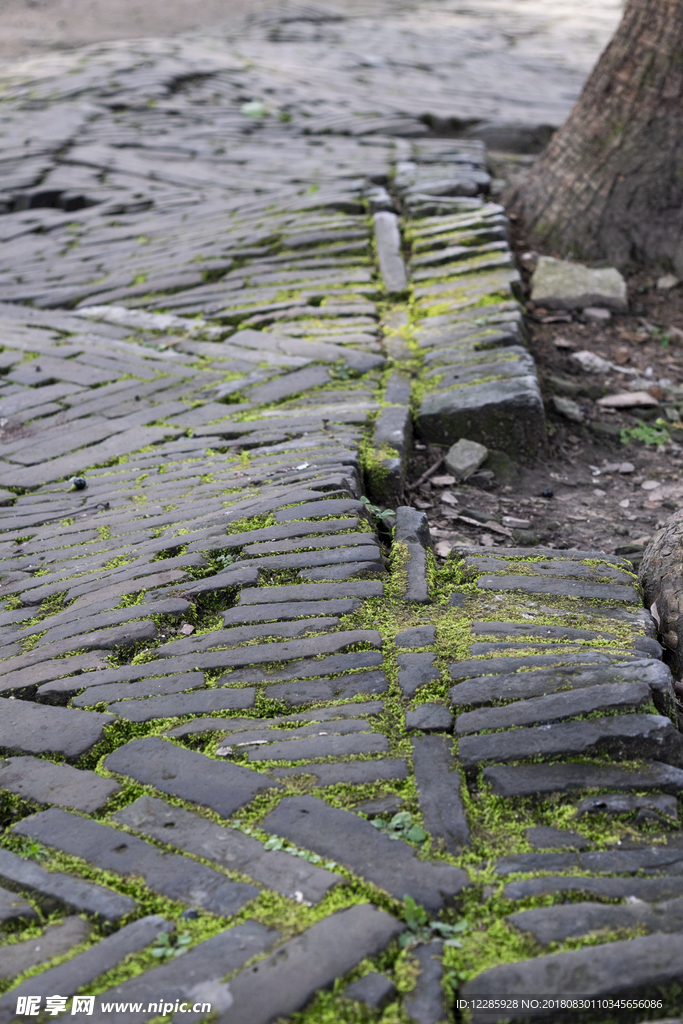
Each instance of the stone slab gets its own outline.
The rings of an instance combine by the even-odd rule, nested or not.
[[[294,761],[325,757],[342,757],[357,754],[367,755],[388,752],[389,746],[387,738],[382,735],[368,733],[359,735],[321,735],[304,739],[269,743],[265,746],[260,746],[248,752],[248,760],[255,761],[287,760]]]
[[[245,642],[268,638],[290,639],[311,633],[319,633],[323,631],[330,631],[339,624],[339,617],[330,616],[310,619],[301,619],[290,622],[270,623],[260,623],[214,630],[208,633],[175,639],[170,643],[156,649],[157,657],[176,659],[186,654],[202,653],[206,651],[231,649]]]
[[[397,659],[399,668],[398,681],[402,692],[405,697],[412,697],[419,688],[439,678],[440,670],[434,664],[436,655],[425,652],[423,653],[399,654]]]
[[[359,875],[373,882],[399,899],[408,894],[429,910],[435,911],[460,892],[468,883],[467,873],[442,862],[417,861],[415,850],[403,842],[393,842],[367,822],[351,812],[331,807],[319,799],[309,796],[285,798],[262,822],[263,828],[343,864]]]
[[[324,763],[306,764],[296,767],[271,769],[270,773],[274,779],[279,780],[294,776],[308,776],[320,787],[330,786],[342,783],[361,785],[386,780],[405,780],[409,774],[405,759],[383,759],[381,760],[349,761],[336,763]]]
[[[252,730],[255,724],[264,729],[285,724],[304,722],[333,722],[336,729],[345,720],[353,721],[362,717],[381,713],[384,707],[384,701],[369,701],[328,707],[318,707],[308,711],[266,719],[249,717],[221,719],[211,718],[199,718],[170,730],[167,735],[180,737],[202,731],[213,730],[230,735],[243,730]]]
[[[624,712],[644,707],[651,701],[651,691],[646,681],[606,684],[513,702],[502,707],[480,709],[457,715],[455,727],[456,735],[460,736],[485,730],[497,730],[544,723],[552,723],[594,713]]]
[[[683,895],[683,876],[679,875],[638,878],[604,877],[567,875],[563,876],[548,876],[510,882],[505,886],[505,897],[514,900],[525,899],[541,895],[567,893],[575,892],[606,899],[623,899],[634,897],[649,903],[676,898]]]
[[[517,638],[522,637],[538,637],[555,640],[592,640],[599,639],[612,640],[616,639],[615,634],[601,630],[595,631],[548,625],[534,625],[530,623],[498,622],[474,621],[471,626],[473,635],[502,636]]]
[[[580,653],[575,653],[564,648],[558,648],[556,654],[548,655],[533,655],[468,659],[449,666],[453,678],[457,680],[478,676],[484,672],[488,675],[513,673],[539,669],[552,665],[557,667],[558,671],[565,670],[574,666],[585,666],[626,664],[637,659],[627,652],[613,652],[609,650],[587,650]]]
[[[581,834],[567,829],[559,829],[549,826],[530,827],[525,830],[528,842],[535,849],[566,849],[582,850],[587,849],[590,844]]]
[[[204,865],[158,849],[140,839],[106,825],[54,808],[20,821],[13,829],[19,834],[25,835],[77,857],[84,859],[90,864],[125,877],[141,877],[148,887],[170,898],[226,916],[239,912],[245,904],[258,895],[258,890],[252,885],[234,881]]]
[[[414,988],[404,996],[404,1008],[409,1018],[417,1024],[439,1024],[448,1018],[447,1002],[441,984],[443,970],[441,958],[443,951],[443,942],[437,939],[430,942],[419,945],[411,951],[410,957],[417,964],[418,972]]]
[[[368,512],[364,504],[359,500],[348,498],[330,498],[324,500],[307,502],[291,506],[285,509],[275,512],[274,516],[276,523],[282,523],[292,521],[319,517],[356,515],[364,519],[368,519]]]
[[[431,543],[428,520],[425,513],[409,506],[399,506],[396,510],[395,543],[403,545],[407,551],[407,561],[405,565],[406,583],[402,596],[405,601],[414,601],[418,603],[429,603],[430,599],[427,575],[427,563],[426,552]]]
[[[378,260],[384,286],[387,293],[391,296],[399,295],[407,289],[407,274],[401,251],[401,238],[396,214],[386,211],[382,211],[374,214],[373,218]]]
[[[8,792],[27,800],[42,804],[52,804],[65,808],[70,808],[86,813],[92,813],[105,805],[110,798],[121,789],[114,780],[104,778],[94,772],[75,769],[65,764],[53,764],[45,759],[26,756],[8,758],[0,761],[0,790]]]
[[[0,948],[0,979],[7,980],[14,978],[30,968],[66,953],[75,946],[87,940],[90,934],[90,925],[78,916],[70,916],[46,928],[40,936],[32,938]]]
[[[559,579],[510,575],[508,576],[482,576],[477,581],[477,585],[480,589],[504,592],[515,590],[531,594],[543,594],[590,599],[601,599],[607,601],[621,601],[629,603],[638,603],[640,599],[637,590],[632,586],[623,586],[610,584],[592,583],[571,579]]]
[[[680,977],[680,962],[683,955],[683,934],[664,935],[654,934],[540,957],[522,962],[499,965],[484,972],[461,987],[461,997],[470,999],[483,998],[493,994],[510,998],[531,993],[540,998],[561,996],[581,998],[659,996],[664,988],[677,983]],[[486,1024],[497,1021],[497,1014],[484,1010],[475,1010],[473,1017],[476,1024]],[[529,1016],[529,1010],[505,1011],[512,1022]]]
[[[389,683],[384,671],[371,671],[369,672],[358,672],[343,676],[306,681],[275,683],[268,686],[265,693],[269,698],[281,701],[291,706],[296,706],[317,701],[325,701],[349,699],[361,694],[375,695],[387,692]]]
[[[133,682],[112,682],[89,686],[81,693],[74,697],[71,702],[72,706],[86,708],[104,702],[135,698],[153,697],[166,694],[181,693],[187,690],[200,688],[205,685],[205,674],[197,671],[170,676],[153,677]],[[82,676],[82,684],[89,683],[94,679],[92,673]],[[78,683],[80,676],[73,682]]]
[[[351,580],[377,576],[385,574],[386,570],[380,556],[377,560],[355,561],[344,561],[339,564],[329,564],[321,567],[299,570],[299,577],[313,582],[324,581]],[[368,549],[353,549],[355,550],[365,551]]]
[[[569,871],[578,869],[580,865],[579,859],[575,853],[521,853],[499,858],[496,864],[496,874],[505,875],[516,873],[533,872]]]
[[[381,1008],[387,1003],[395,998],[397,991],[393,982],[384,975],[377,972],[370,972],[348,986],[342,993],[345,998],[363,1003],[373,1008]]]
[[[300,935],[290,940],[269,957],[236,976],[229,984],[232,1004],[219,1019],[219,1024],[269,1024],[302,1008],[316,991],[330,987],[336,978],[341,977],[364,958],[377,955],[404,930],[404,925],[394,917],[368,904],[360,904],[334,914],[315,924]]]
[[[587,813],[610,814],[630,813],[636,811],[651,818],[662,816],[678,821],[679,817],[678,801],[675,797],[662,794],[652,794],[648,796],[640,796],[625,793],[605,794],[585,798],[576,805],[577,816],[581,816]]]
[[[634,929],[641,928],[649,932],[673,933],[683,931],[683,899],[679,898],[652,906],[646,903],[619,905],[609,905],[591,902],[558,905],[517,912],[507,917],[507,921],[520,931],[531,934],[542,946],[553,942],[562,942],[571,937],[577,937],[604,930]]]
[[[68,998],[99,976],[112,969],[127,956],[140,950],[151,944],[160,933],[171,931],[173,926],[162,917],[155,915],[142,918],[127,925],[112,935],[104,937],[95,945],[62,964],[47,970],[17,986],[0,999],[0,1024],[9,1024],[14,1019],[18,997],[35,994],[38,986],[45,992],[59,993]]]
[[[17,693],[39,685],[48,681],[55,680],[68,675],[105,668],[110,651],[94,650],[86,653],[38,663],[31,666],[14,671],[7,671],[0,675],[0,694]]]
[[[26,701],[3,699],[0,709],[0,748],[8,753],[17,752],[32,754],[44,754],[49,752],[63,755],[68,761],[75,761],[103,738],[105,727],[115,721],[112,716],[30,703]]]
[[[113,815],[112,819],[152,838],[235,872],[241,872],[265,886],[291,898],[296,898],[297,890],[307,902],[317,903],[341,880],[340,876],[299,858],[280,851],[265,851],[262,843],[238,830],[224,827],[192,813],[153,797],[143,796],[129,806]]]
[[[278,933],[252,920],[248,920],[242,924],[232,927],[195,946],[179,958],[174,958],[144,973],[112,987],[98,996],[98,1006],[109,1005],[106,1014],[107,1024],[140,1024],[163,1013],[163,1005],[170,1004],[169,1013],[174,1010],[176,1001],[182,1003],[187,1000],[211,1003],[212,1011],[219,1013],[232,1004],[230,989],[223,979],[240,968],[253,957],[270,949],[279,937]],[[178,1014],[172,1020],[196,1024],[207,1014],[188,1010]],[[115,1003],[127,1004],[127,1010],[115,1010]],[[131,1004],[140,1004],[136,1010],[129,1008]]]
[[[656,761],[643,764],[637,769],[622,768],[616,765],[557,764],[547,765],[492,766],[484,769],[482,778],[492,786],[495,794],[503,797],[546,795],[552,793],[569,793],[592,789],[614,789],[622,791],[637,790],[660,790],[676,795],[683,789],[683,770]]]
[[[3,848],[0,852],[0,876],[6,883],[33,894],[50,904],[62,905],[76,912],[84,912],[95,915],[105,921],[116,921],[135,910],[136,904],[134,900],[96,884],[58,872],[48,872],[32,861],[23,858]]]
[[[414,774],[418,792],[418,802],[424,825],[437,845],[441,842],[449,853],[458,855],[469,844],[470,834],[461,794],[461,782],[456,763],[451,753],[451,741],[445,737],[433,735],[416,738],[412,740]]]
[[[420,705],[414,710],[406,712],[405,723],[407,729],[416,729],[426,732],[452,732],[454,719],[448,708],[438,704],[427,703]]]
[[[395,639],[396,646],[400,648],[422,647],[431,646],[435,643],[436,637],[436,631],[434,626],[422,626],[404,630],[398,634]]]
[[[294,661],[278,670],[270,672],[257,667],[251,668],[235,669],[224,674],[218,679],[219,685],[231,685],[240,682],[254,683],[259,682],[269,684],[289,680],[299,681],[322,676],[325,680],[329,674],[337,677],[339,690],[352,682],[352,676],[340,673],[351,673],[364,668],[370,668],[383,664],[383,657],[380,651],[352,651],[345,654],[324,656],[317,658],[308,658]],[[206,659],[213,655],[197,656]],[[316,639],[325,639],[323,636]]]
[[[19,895],[4,888],[0,887],[0,927],[9,922],[13,922],[18,919],[22,919],[28,921],[38,920],[38,913],[26,899]]]
[[[202,754],[181,748],[156,737],[147,737],[141,740],[130,742],[106,757],[105,765],[110,771],[126,775],[170,795],[213,809],[223,817],[228,818],[240,807],[248,803],[265,790],[274,786],[268,777],[250,769],[209,758]]]
[[[532,728],[518,728],[507,732],[463,737],[459,742],[459,758],[468,770],[485,761],[505,762],[534,757],[549,758],[567,758],[604,753],[626,760],[646,758],[660,760],[678,767],[683,766],[683,740],[668,718],[655,715],[629,714],[583,721],[567,722]]]
[[[125,700],[109,705],[106,711],[132,722],[146,722],[155,719],[180,717],[191,714],[205,714],[213,712],[231,710],[244,710],[254,707],[255,689],[251,687],[239,689],[211,689],[173,695],[152,697],[144,700]]]
[[[635,660],[621,665],[603,665],[596,667],[589,665],[566,666],[550,669],[538,668],[533,671],[503,672],[497,675],[471,678],[449,690],[449,698],[454,707],[481,706],[500,701],[528,699],[553,693],[621,682],[643,681],[649,684],[656,709],[662,714],[670,714],[674,706],[673,682],[668,667],[659,662]],[[480,662],[459,663],[450,669],[456,678],[469,663],[475,672],[484,667],[488,670],[492,664],[490,660],[484,663]],[[531,659],[527,658],[520,667],[524,667]]]
[[[275,587],[263,587],[256,589],[246,589],[241,591],[239,597],[239,605],[263,604],[296,601],[320,601],[333,599],[383,597],[384,587],[380,581],[355,581],[347,583],[294,584]]]
[[[437,390],[429,391],[424,397],[417,417],[416,428],[423,440],[431,443],[450,446],[461,437],[466,437],[496,451],[502,451],[514,458],[528,459],[538,457],[543,453],[546,443],[546,433],[544,409],[536,373],[509,379],[472,384],[441,391]]]
[[[255,622],[279,621],[307,616],[313,617],[319,615],[343,615],[352,613],[360,607],[360,600],[353,598],[343,598],[324,601],[295,601],[243,607],[233,607],[222,613],[224,626],[228,627]]]

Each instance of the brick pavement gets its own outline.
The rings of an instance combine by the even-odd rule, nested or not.
[[[450,1022],[457,999],[664,996],[667,1010],[678,1007],[683,850],[677,830],[683,759],[671,678],[628,561],[598,552],[514,547],[501,526],[489,547],[459,548],[437,569],[426,515],[402,500],[413,426],[421,439],[445,445],[464,435],[524,461],[543,456],[545,424],[536,370],[528,352],[504,209],[490,200],[486,155],[481,142],[434,137],[404,119],[362,136],[308,134],[305,118],[256,119],[244,112],[238,76],[187,52],[135,60],[120,47],[67,73],[12,85],[4,109],[9,157],[1,170],[0,351],[0,532],[0,788],[2,792],[0,1022],[22,1019],[20,998],[61,996],[54,1015],[70,1014],[75,996],[96,996],[93,1020],[131,1022],[212,1018],[227,1024],[265,1024],[303,1011],[302,1020]],[[493,1020],[483,1002],[472,1020]]]

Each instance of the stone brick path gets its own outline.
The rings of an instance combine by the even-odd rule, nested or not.
[[[490,182],[482,143],[430,137],[407,118],[362,136],[307,133],[306,119],[249,118],[237,71],[209,66],[204,55],[112,49],[108,56],[7,86],[0,223],[1,439],[0,783],[5,830],[0,855],[0,1024],[20,1019],[31,996],[44,1017],[70,1015],[76,997],[95,995],[94,1021],[218,1020],[223,1024],[268,1024],[277,1020],[435,1024],[456,1019],[456,999],[470,1000],[476,1024],[500,1019],[485,999],[507,998],[504,1020],[523,1020],[523,998],[655,998],[679,1013],[683,920],[683,847],[678,832],[683,756],[671,678],[628,561],[594,551],[513,548],[501,529],[494,548],[461,548],[437,571],[425,515],[402,501],[413,417],[422,438],[445,445],[464,435],[519,458],[542,456],[546,429],[535,366],[528,352],[504,210],[486,198]],[[553,1008],[545,1020],[579,1019]],[[647,1007],[619,1020],[653,1018]]]

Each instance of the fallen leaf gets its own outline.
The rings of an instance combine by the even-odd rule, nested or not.
[[[453,544],[449,541],[445,540],[440,540],[435,546],[434,550],[438,557],[446,559],[453,548]]]

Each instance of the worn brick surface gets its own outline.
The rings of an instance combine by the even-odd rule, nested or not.
[[[0,853],[0,924],[6,930],[0,1024],[11,1024],[19,995],[97,993],[93,1021],[270,1024],[300,1011],[337,981],[329,1013],[345,1020],[350,999],[420,1024],[445,1022],[454,978],[462,995],[548,993],[583,972],[596,993],[644,992],[674,983],[683,874],[678,825],[683,759],[674,680],[627,559],[600,551],[528,546],[562,479],[533,488],[527,529],[487,518],[525,478],[510,460],[544,458],[544,414],[504,209],[494,200],[509,163],[484,150],[540,152],[551,127],[563,121],[580,80],[556,97],[554,35],[543,50],[543,89],[524,40],[525,109],[512,86],[485,112],[476,105],[486,76],[459,70],[460,139],[443,126],[455,114],[432,81],[464,20],[480,33],[486,12],[428,12],[423,8],[361,22],[353,11],[258,10],[227,44],[220,38],[118,41],[2,69],[4,154],[0,174],[0,783],[6,842]],[[410,407],[416,412],[419,445],[474,439],[494,450],[465,485],[413,446]],[[499,921],[501,887],[511,928],[538,941],[515,963],[480,965],[481,942]],[[396,940],[409,921],[422,923],[403,969]],[[590,935],[590,947],[545,955],[542,946]],[[646,932],[624,947],[603,930],[623,927]],[[25,928],[49,913],[45,947]],[[415,482],[413,449],[432,474]],[[64,963],[46,968],[53,934]],[[92,945],[74,956],[71,929]],[[316,87],[291,72],[313,67]],[[106,1003],[141,1003],[140,1009],[103,1009]],[[482,544],[460,544],[460,525]],[[347,55],[371,67],[356,75]],[[486,864],[499,882],[481,884]],[[542,908],[515,903],[543,896]],[[36,977],[14,984],[29,965]]]

